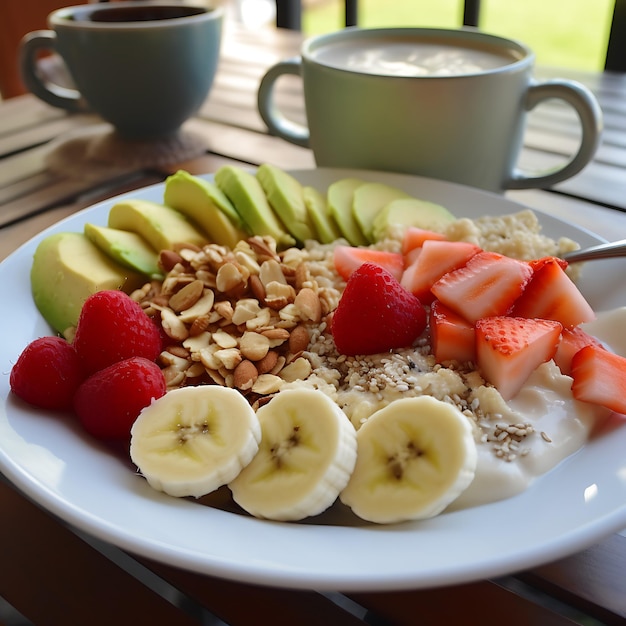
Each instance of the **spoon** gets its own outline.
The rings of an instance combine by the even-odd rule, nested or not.
[[[568,262],[588,261],[590,260],[612,258],[622,256],[626,256],[626,239],[622,239],[614,242],[604,243],[578,250],[575,250],[562,255],[562,259]]]

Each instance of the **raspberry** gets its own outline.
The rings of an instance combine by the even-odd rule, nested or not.
[[[427,313],[417,298],[402,287],[389,271],[373,263],[365,263],[355,270],[348,281],[332,320],[332,332],[336,346],[339,352],[346,355],[373,354],[410,346],[423,331],[427,324]]]
[[[75,348],[88,373],[94,373],[116,362],[135,356],[139,356],[155,361],[162,348],[162,341],[158,327],[144,312],[138,304],[122,291],[104,290],[91,295],[84,304],[78,321],[74,342]]]
[[[32,405],[45,409],[60,410],[71,409],[74,392],[85,378],[78,355],[72,345],[62,338],[46,336],[32,341],[19,356],[10,373],[10,387],[16,395]]]
[[[74,396],[74,409],[85,430],[98,439],[113,440],[124,440],[130,438],[130,430],[139,413],[154,400],[164,395],[166,391],[166,384],[161,370],[154,362],[142,357],[132,357],[113,364],[108,367],[93,374],[80,385]]]

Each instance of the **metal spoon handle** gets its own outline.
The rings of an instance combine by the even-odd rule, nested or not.
[[[601,244],[583,249],[566,253],[562,258],[569,262],[585,261],[604,258],[604,259],[622,256],[626,256],[626,238],[618,241]]]

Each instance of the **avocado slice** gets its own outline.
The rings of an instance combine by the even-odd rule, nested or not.
[[[217,185],[211,182],[192,175],[185,171],[181,170],[167,178],[165,182],[164,201],[165,205],[182,213],[204,230],[212,242],[234,248],[240,240],[245,239],[247,235],[243,221],[231,202]]]
[[[405,198],[412,198],[409,194],[395,187],[382,183],[371,182],[363,184],[354,190],[352,208],[355,219],[364,235],[370,243],[374,242],[372,231],[374,219],[383,208],[393,200]]]
[[[145,275],[151,279],[163,280],[164,275],[158,263],[158,253],[139,235],[133,232],[100,226],[86,222],[84,229],[84,233],[90,241],[113,260],[121,265]]]
[[[283,170],[271,164],[262,164],[257,170],[256,175],[265,193],[270,205],[292,236],[301,243],[309,239],[314,239],[317,234],[309,218],[303,195],[303,188],[299,181]]]
[[[343,178],[331,184],[328,189],[327,193],[327,197],[330,214],[334,219],[343,237],[353,246],[366,245],[368,242],[355,219],[352,209],[354,191],[365,182],[356,178]]]
[[[156,250],[173,249],[176,244],[186,243],[203,246],[208,242],[206,236],[180,212],[166,206],[151,201],[134,199],[117,202],[109,211],[108,227],[135,232],[141,236]]]
[[[280,248],[292,247],[296,243],[292,236],[287,232],[272,209],[267,199],[264,191],[259,181],[253,174],[235,166],[222,166],[215,174],[214,178],[216,183],[233,204],[245,222],[254,234],[264,236],[270,236],[274,238]]]
[[[446,208],[437,204],[416,198],[394,199],[378,213],[373,222],[372,233],[375,241],[379,241],[388,236],[390,230],[394,225],[413,226],[437,232],[443,232],[448,224],[457,218]]]
[[[30,274],[31,289],[35,304],[43,317],[56,332],[63,333],[76,326],[83,304],[90,295],[98,291],[108,289],[121,289],[129,293],[145,283],[145,276],[120,265],[103,252],[81,232],[63,232],[53,234],[43,239],[36,248]]]
[[[330,213],[327,200],[325,196],[315,188],[311,186],[303,186],[303,198],[309,217],[315,228],[318,240],[322,243],[331,243],[341,237],[341,233],[333,218]]]

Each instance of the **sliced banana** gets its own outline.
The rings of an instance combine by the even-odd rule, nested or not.
[[[333,504],[348,481],[356,461],[356,431],[341,409],[324,393],[312,389],[288,389],[279,393],[256,412],[263,432],[259,452],[252,461],[229,486],[234,499],[244,510],[257,517],[276,520],[293,521],[321,513]]]
[[[178,497],[190,496],[201,497],[230,482],[255,456],[261,436],[260,425],[255,413],[242,395],[234,389],[210,385],[172,390],[143,410],[135,422],[131,430],[130,457],[153,488]]]
[[[340,500],[352,509],[355,514],[365,520],[378,523],[390,523],[432,517],[439,513],[468,487],[474,477],[477,460],[477,451],[469,421],[455,406],[428,396],[396,400],[370,416],[357,432],[358,454],[357,463],[347,486],[340,495]]]

